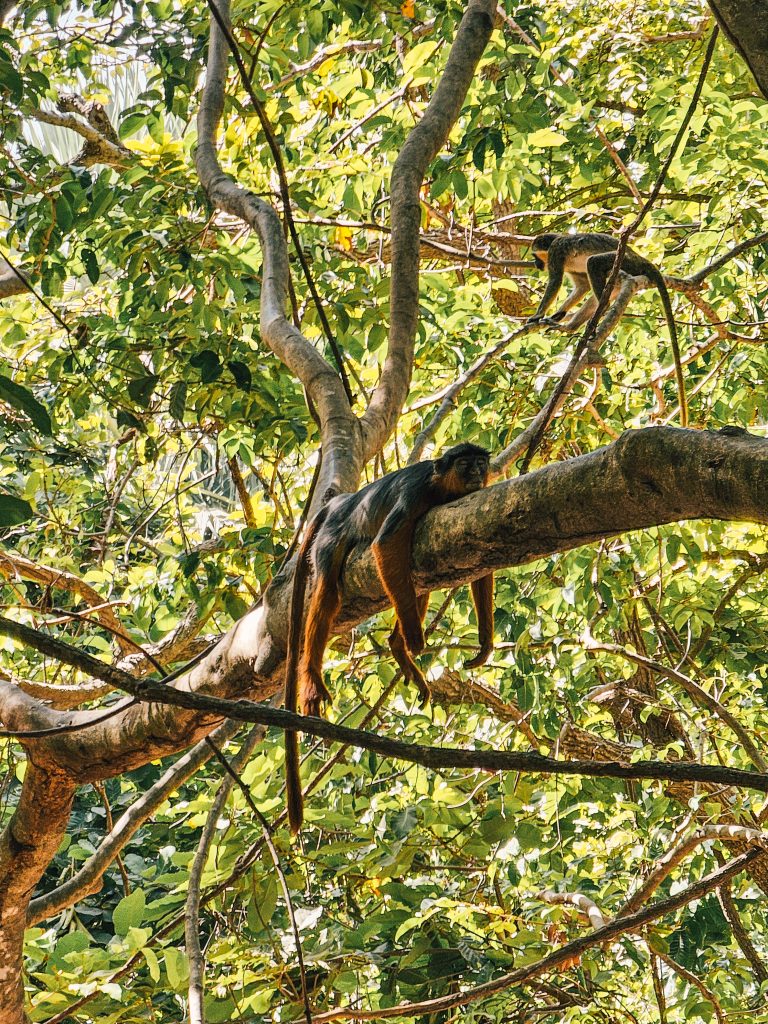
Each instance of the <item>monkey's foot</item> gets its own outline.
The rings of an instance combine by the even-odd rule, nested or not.
[[[313,673],[301,681],[300,690],[300,706],[302,714],[320,717],[321,704],[332,700],[330,693],[320,677]]]
[[[413,654],[420,654],[425,648],[425,639],[423,631],[420,629],[418,633],[414,632],[411,634],[410,630],[404,634],[404,638],[407,650]]]
[[[416,686],[420,699],[422,708],[431,701],[432,693],[425,679],[420,670],[416,669],[416,671],[411,673],[410,681]]]

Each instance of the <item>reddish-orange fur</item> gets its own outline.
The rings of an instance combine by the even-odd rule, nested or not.
[[[434,461],[416,464],[390,474],[352,495],[340,495],[320,511],[310,526],[298,553],[289,622],[285,693],[286,709],[318,716],[322,702],[331,698],[322,680],[323,655],[333,623],[341,606],[340,574],[349,551],[360,543],[370,543],[381,583],[396,612],[396,625],[390,636],[390,648],[406,680],[415,684],[423,701],[431,696],[427,683],[412,656],[425,649],[423,626],[429,595],[416,595],[410,568],[413,535],[417,521],[428,510],[477,490],[487,483],[489,456],[485,450],[464,442]],[[471,584],[477,613],[480,648],[478,656],[468,663],[471,668],[485,662],[493,647],[493,574]],[[296,833],[303,817],[297,733],[286,730],[286,779],[289,826]],[[301,621],[310,561],[314,559],[316,580],[306,617],[301,657]]]

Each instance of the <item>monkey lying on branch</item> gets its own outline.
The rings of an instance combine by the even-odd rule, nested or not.
[[[536,268],[549,271],[547,285],[538,308],[528,322],[537,322],[571,332],[583,325],[594,313],[605,288],[615,257],[618,241],[610,235],[602,233],[560,234],[548,233],[537,236],[531,244]],[[621,272],[634,277],[645,276],[658,289],[670,337],[677,381],[681,426],[688,426],[688,408],[679,347],[670,297],[662,275],[653,263],[628,247],[621,263]],[[572,289],[560,308],[549,317],[544,316],[560,289],[564,274],[570,278]],[[591,289],[592,295],[568,322],[563,322],[564,315]],[[618,279],[608,300],[615,301],[621,285]]]
[[[322,680],[323,655],[333,622],[341,606],[340,579],[347,556],[357,545],[371,545],[380,581],[394,608],[397,622],[388,642],[406,680],[415,684],[423,701],[429,700],[430,690],[413,657],[425,648],[423,626],[429,595],[416,593],[411,575],[411,547],[416,523],[427,511],[467,495],[487,485],[491,457],[485,449],[467,442],[454,446],[437,459],[420,462],[388,474],[355,493],[336,496],[318,512],[308,529],[297,556],[289,618],[285,684],[285,709],[295,712],[299,705],[303,714],[319,715],[321,702],[331,698]],[[465,665],[469,668],[484,664],[493,648],[493,577],[492,573],[471,583],[478,623],[480,653]],[[294,833],[301,827],[303,812],[297,733],[285,731],[288,822]],[[314,571],[315,582],[301,641],[302,612],[310,568]]]

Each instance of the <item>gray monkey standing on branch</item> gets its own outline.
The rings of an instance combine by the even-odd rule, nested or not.
[[[618,242],[613,236],[603,233],[583,233],[567,234],[547,233],[536,236],[531,245],[536,268],[548,271],[547,285],[537,310],[528,322],[555,325],[566,331],[574,331],[592,316],[604,291],[613,264]],[[643,276],[649,279],[659,292],[669,333],[674,361],[680,409],[681,426],[688,426],[688,407],[676,328],[669,293],[661,273],[653,263],[628,247],[622,260],[621,271],[631,276]],[[559,309],[549,317],[544,316],[559,291],[565,273],[568,277],[573,288]],[[578,303],[591,287],[592,295],[567,322],[562,322],[566,312]],[[608,300],[614,302],[621,286],[618,279]]]

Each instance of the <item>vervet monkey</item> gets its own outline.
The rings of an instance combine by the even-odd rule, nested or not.
[[[536,268],[549,271],[547,285],[538,308],[529,321],[556,324],[566,331],[574,331],[592,316],[605,289],[619,243],[613,236],[603,233],[586,233],[566,234],[548,233],[536,236],[531,246]],[[688,407],[676,328],[669,294],[662,275],[654,264],[628,247],[622,260],[621,271],[631,276],[643,276],[649,279],[659,291],[670,337],[675,367],[680,408],[680,421],[682,426],[688,425]],[[560,308],[550,317],[545,316],[560,288],[565,273],[569,278],[573,288]],[[591,289],[593,294],[568,321],[560,323],[567,312]],[[612,303],[615,299],[621,286],[617,279],[610,297]]]

